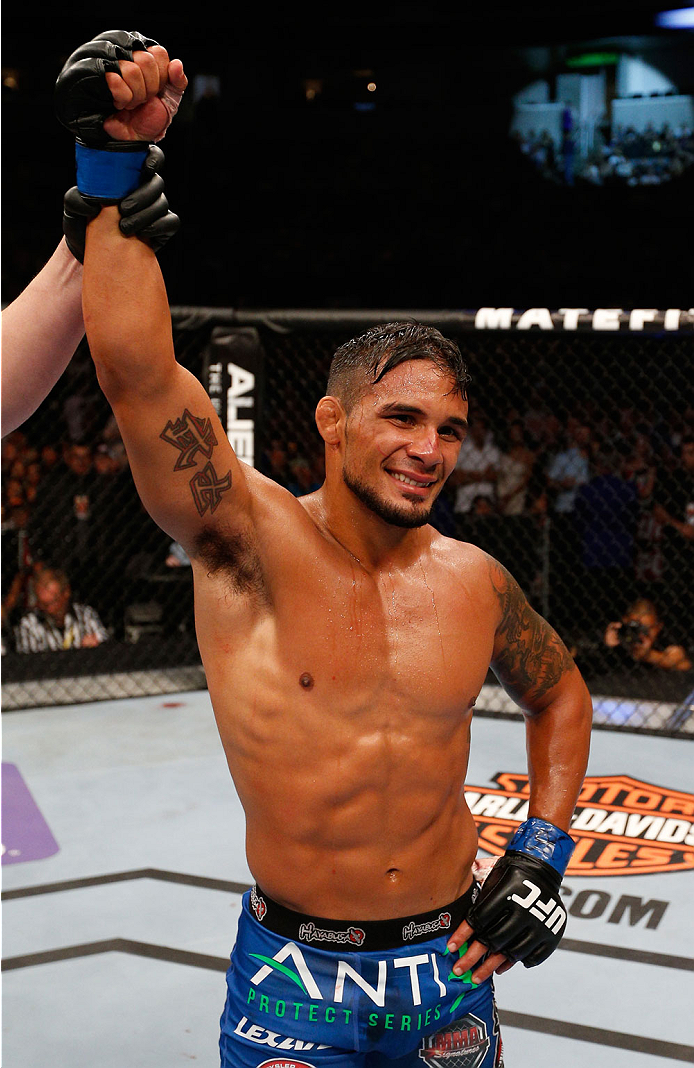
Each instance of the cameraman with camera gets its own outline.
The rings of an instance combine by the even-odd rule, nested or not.
[[[669,644],[662,634],[663,626],[654,603],[646,598],[638,598],[624,614],[621,621],[609,622],[604,634],[604,644],[609,648],[623,650],[633,661],[668,670],[687,671],[691,669],[693,663],[682,645]]]

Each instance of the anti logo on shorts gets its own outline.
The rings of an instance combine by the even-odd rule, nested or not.
[[[694,869],[694,794],[656,785],[625,775],[602,775],[585,777],[570,829],[576,847],[567,868],[566,877],[595,876],[621,876]],[[498,772],[493,779],[498,788],[466,787],[466,800],[477,826],[480,847],[495,856],[502,855],[519,824],[528,818],[529,789],[527,773]]]
[[[485,1022],[473,1014],[469,1014],[437,1032],[424,1038],[418,1054],[425,1064],[437,1068],[479,1068],[487,1053],[490,1043]]]
[[[298,935],[299,939],[306,942],[323,941],[334,943],[360,946],[365,942],[366,934],[361,928],[350,926],[344,930],[318,928],[313,922],[300,924]]]
[[[402,932],[403,941],[407,941],[423,935],[430,934],[434,935],[440,931],[449,929],[451,925],[451,914],[448,912],[441,912],[438,917],[432,920],[418,924],[412,921],[403,927]]]

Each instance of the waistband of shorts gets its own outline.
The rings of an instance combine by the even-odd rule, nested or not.
[[[348,951],[365,952],[372,950],[383,950],[418,944],[440,936],[449,937],[465,919],[478,887],[474,881],[469,889],[454,901],[444,906],[419,914],[378,921],[359,921],[335,920],[297,912],[275,902],[257,884],[250,890],[250,908],[257,921],[265,928],[286,938],[322,949],[339,948],[340,952]]]

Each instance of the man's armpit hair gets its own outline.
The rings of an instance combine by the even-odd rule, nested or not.
[[[252,536],[241,532],[210,527],[206,527],[196,536],[194,554],[206,568],[208,576],[224,575],[228,577],[232,593],[250,595],[264,601],[268,601],[268,591],[258,551]]]
[[[493,666],[501,682],[519,698],[531,702],[542,698],[557,684],[565,673],[575,669],[574,661],[554,629],[532,609],[517,582],[499,562],[488,557],[491,582],[500,605],[502,617],[497,631],[504,643],[503,651],[497,656]]]

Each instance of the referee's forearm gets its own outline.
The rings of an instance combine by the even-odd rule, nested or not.
[[[65,370],[84,334],[82,311],[82,265],[72,256],[63,239],[45,266],[23,291],[2,313],[2,434],[6,435],[23,423],[36,410]]]

